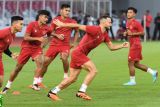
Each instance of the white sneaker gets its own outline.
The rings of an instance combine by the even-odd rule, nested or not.
[[[125,86],[132,86],[136,85],[136,82],[129,81],[129,82],[122,84]]]
[[[157,70],[153,70],[155,71],[153,75],[152,74],[153,82],[154,83],[155,83],[158,77],[158,71]]]

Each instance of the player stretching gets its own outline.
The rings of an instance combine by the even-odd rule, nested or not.
[[[19,16],[15,16],[11,17],[11,27],[10,27],[0,30],[0,87],[2,87],[4,75],[4,72],[2,60],[2,54],[3,52],[14,59],[18,58],[16,57],[18,56],[14,53],[13,53],[9,50],[9,46],[15,37],[15,35],[17,32],[21,32],[22,31],[23,23],[23,18]]]
[[[50,45],[45,55],[44,65],[40,71],[40,74],[37,74],[37,78],[38,76],[40,81],[35,81],[34,83],[41,85],[42,83],[42,79],[45,73],[46,72],[49,65],[55,58],[59,53],[63,64],[64,74],[64,78],[67,78],[68,76],[68,71],[69,65],[68,58],[70,50],[70,40],[71,34],[73,30],[72,28],[61,27],[61,28],[57,26],[52,22],[51,26],[53,30],[54,34],[54,38],[52,38]],[[76,21],[70,18],[69,19],[70,10],[70,6],[67,4],[62,4],[60,12],[60,16],[57,16],[57,17],[53,19],[53,21],[57,19],[63,22],[64,23],[76,23]],[[74,46],[76,41],[77,41],[78,35],[79,34],[77,29],[74,30],[76,31],[75,33],[74,44],[73,42]],[[41,83],[38,83],[39,82]]]
[[[14,70],[12,71],[9,79],[6,86],[5,87],[2,91],[2,93],[6,93],[9,88],[10,90],[11,86],[11,85],[23,67],[27,62],[30,58],[31,57],[34,61],[36,64],[36,68],[35,73],[38,72],[42,65],[42,51],[41,42],[42,44],[45,40],[44,36],[48,35],[50,32],[49,28],[47,24],[48,20],[48,18],[50,15],[50,13],[46,10],[42,10],[38,11],[37,19],[39,20],[29,23],[29,24],[26,29],[26,34],[25,32],[24,40],[22,42],[21,46],[21,50],[20,54],[18,58],[18,61]],[[40,89],[36,86],[32,86],[33,89],[38,90]]]
[[[92,51],[95,48],[101,43],[103,42],[106,43],[106,44],[111,51],[117,50],[119,49],[128,47],[128,42],[124,42],[123,44],[117,45],[113,45],[109,38],[108,34],[106,30],[107,29],[112,25],[112,19],[108,16],[104,16],[100,18],[100,22],[99,26],[88,26],[76,24],[63,23],[59,21],[58,20],[53,23],[55,23],[60,27],[69,27],[71,28],[76,27],[86,32],[86,33],[79,44],[73,51],[71,55],[70,70],[70,77],[64,80],[58,85],[56,87],[49,91],[48,96],[50,98],[53,100],[60,100],[60,99],[57,95],[58,92],[63,89],[67,87],[77,80],[78,76],[80,73],[82,68],[86,70],[88,72],[79,90],[76,94],[77,97],[87,100],[91,100],[91,97],[86,94],[86,90],[88,86],[92,81],[96,75],[97,71],[96,67],[94,64],[87,56],[91,50]]]
[[[135,76],[135,67],[151,74],[153,78],[153,82],[155,82],[157,78],[158,74],[159,73],[155,70],[152,70],[152,69],[144,65],[140,64],[140,60],[142,60],[142,53],[141,55],[142,48],[140,39],[141,38],[139,37],[144,35],[144,33],[143,29],[141,25],[135,18],[137,11],[138,10],[133,7],[129,7],[127,11],[127,17],[128,19],[126,27],[127,27],[127,31],[124,34],[124,36],[128,36],[129,37],[130,47],[128,58],[128,64],[130,75],[130,81],[126,83],[123,84],[126,85],[130,85],[128,86],[136,85]]]

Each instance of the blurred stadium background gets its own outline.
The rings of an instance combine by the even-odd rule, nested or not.
[[[146,10],[150,10],[150,12],[153,17],[154,18],[160,9],[160,0],[154,0],[150,1],[150,0],[146,2],[146,0],[0,0],[0,19],[1,17],[0,24],[0,29],[10,25],[10,17],[14,15],[20,15],[24,17],[24,21],[25,25],[26,26],[29,22],[34,20],[36,15],[36,12],[41,9],[45,9],[49,10],[52,14],[53,19],[56,15],[58,15],[61,4],[66,3],[71,5],[71,17],[75,18],[78,22],[78,23],[91,25],[96,24],[98,18],[102,15],[108,14],[113,17],[114,21],[113,26],[113,34],[109,34],[115,37],[111,39],[118,38],[117,32],[121,23],[123,16],[122,14],[127,7],[132,6],[136,7],[138,9],[138,13],[137,18],[141,21],[142,18]],[[17,37],[23,37],[24,33],[26,27],[24,27],[23,32],[17,34]],[[151,29],[151,36],[153,36],[154,23],[152,20]]]

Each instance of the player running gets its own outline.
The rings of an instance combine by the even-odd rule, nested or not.
[[[4,72],[2,60],[2,54],[3,52],[14,59],[16,59],[18,55],[14,53],[13,53],[9,50],[9,46],[15,37],[17,35],[14,35],[18,32],[21,32],[22,31],[23,23],[23,18],[20,16],[14,16],[12,17],[11,18],[11,27],[5,28],[1,30],[0,31],[0,87],[2,87],[4,75]]]
[[[158,74],[157,70],[154,70],[150,68],[145,65],[140,64],[140,60],[142,60],[142,52],[141,54],[142,48],[140,39],[141,38],[139,37],[144,35],[144,31],[142,26],[141,25],[135,18],[137,11],[138,10],[133,7],[129,7],[127,11],[127,19],[128,17],[126,28],[127,26],[127,30],[124,34],[124,36],[128,36],[129,38],[130,46],[128,58],[128,64],[130,76],[130,81],[126,83],[122,84],[125,85],[131,86],[136,85],[135,76],[135,67],[151,74],[153,78],[153,82],[155,82],[157,78]]]
[[[44,61],[44,65],[40,71],[40,75],[38,72],[37,77],[39,77],[40,82],[35,80],[35,81],[33,85],[37,85],[38,84],[44,86],[42,83],[43,77],[48,68],[48,67],[53,60],[55,59],[58,54],[60,54],[61,59],[63,64],[64,74],[64,78],[67,78],[68,76],[69,63],[68,60],[70,49],[72,47],[75,45],[78,38],[78,29],[73,28],[75,29],[64,27],[60,27],[56,26],[52,21],[51,25],[52,29],[53,29],[52,34],[54,33],[54,37],[52,39],[50,43],[50,45],[45,55]],[[57,19],[63,22],[64,23],[75,23],[77,22],[69,17],[70,11],[70,5],[66,4],[62,4],[60,11],[60,15],[54,18],[53,21]],[[71,34],[74,29],[75,31],[75,35],[74,40],[72,45],[70,45],[70,40]]]
[[[86,90],[89,85],[92,81],[96,75],[97,71],[96,67],[94,64],[87,56],[89,53],[91,51],[103,42],[106,43],[106,44],[111,51],[114,51],[123,48],[127,48],[128,46],[128,42],[124,42],[123,44],[115,45],[113,45],[109,38],[108,33],[106,29],[108,29],[111,27],[112,23],[112,19],[108,16],[104,16],[100,18],[100,22],[99,26],[89,26],[77,24],[70,23],[72,24],[60,22],[59,20],[53,22],[60,27],[67,27],[72,28],[76,27],[86,32],[86,33],[79,44],[73,51],[71,55],[70,70],[70,77],[64,80],[58,85],[56,87],[49,91],[48,96],[50,98],[55,101],[60,100],[60,99],[57,95],[58,92],[67,87],[77,80],[79,73],[80,75],[81,69],[85,69],[88,72],[79,90],[76,94],[77,97],[87,100],[91,100],[91,97],[86,94]]]
[[[39,70],[42,66],[42,48],[41,44],[46,40],[45,37],[51,34],[50,27],[47,25],[48,19],[50,16],[50,12],[46,10],[40,10],[39,12],[38,10],[37,21],[30,22],[26,29],[26,34],[25,32],[24,40],[22,42],[21,46],[21,50],[20,54],[18,58],[18,61],[14,70],[11,72],[10,77],[5,87],[2,91],[3,95],[4,94],[11,88],[11,85],[23,67],[28,61],[30,58],[31,56],[32,60],[36,63],[36,68],[35,73],[38,72],[39,72]],[[39,90],[40,89],[36,86],[33,86],[31,87],[35,90]]]

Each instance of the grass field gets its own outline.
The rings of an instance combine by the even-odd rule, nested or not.
[[[89,56],[96,65],[99,72],[94,80],[87,90],[88,94],[94,99],[90,101],[85,101],[81,99],[75,97],[75,94],[79,88],[83,80],[84,76],[87,72],[82,71],[76,83],[75,83],[66,89],[60,92],[59,95],[63,100],[58,102],[54,102],[50,100],[50,99],[46,97],[48,90],[59,83],[62,79],[63,75],[63,71],[62,64],[58,56],[54,61],[49,67],[48,71],[45,76],[44,82],[48,89],[44,90],[44,89],[38,92],[35,92],[27,87],[32,83],[33,77],[33,73],[35,66],[34,62],[30,60],[25,66],[22,70],[20,74],[13,83],[12,88],[4,97],[3,104],[4,102],[4,107],[160,107],[160,86],[159,79],[154,85],[152,82],[152,78],[150,74],[141,71],[136,69],[136,78],[137,84],[136,86],[128,87],[122,86],[123,83],[128,81],[129,77],[128,74],[127,57],[128,53],[128,49],[124,49],[117,51],[113,52],[109,51],[107,47],[103,44],[97,48],[90,53]],[[160,70],[160,42],[149,42],[147,43],[143,43],[143,55],[144,59],[143,59],[142,63],[150,66],[153,68]],[[5,73],[5,77],[4,86],[9,77],[9,74],[14,67],[16,63],[10,58],[3,54],[3,58]],[[19,95],[12,95],[12,91],[18,90],[22,93]],[[19,48],[12,48],[13,51],[19,51]]]

